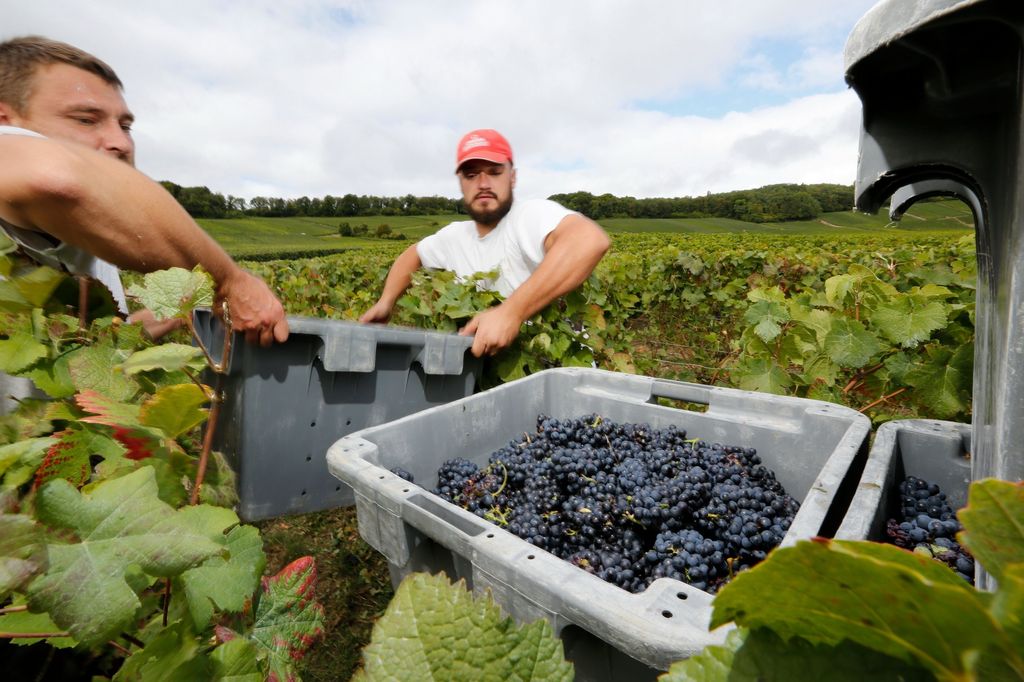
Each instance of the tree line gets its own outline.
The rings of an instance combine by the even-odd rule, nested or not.
[[[695,197],[651,198],[619,197],[608,193],[596,195],[583,191],[551,195],[551,199],[596,220],[612,218],[729,218],[756,223],[814,219],[826,212],[851,210],[853,202],[853,186],[837,184],[775,184],[753,189],[707,194]],[[204,186],[185,187],[163,180],[162,185],[172,194],[191,216],[198,218],[222,218],[248,216],[273,217],[315,216],[334,217],[432,215],[465,213],[461,200],[437,196],[420,197],[409,195],[398,197],[347,194],[340,196],[286,198],[258,196],[248,199],[217,193]]]

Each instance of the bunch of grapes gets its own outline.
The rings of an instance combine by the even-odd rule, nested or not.
[[[955,539],[962,526],[938,485],[909,475],[899,485],[901,505],[901,518],[887,520],[887,534],[893,544],[934,558],[947,565],[973,586],[975,569],[974,560]]]
[[[592,414],[569,420],[538,416],[536,433],[525,434],[492,454],[484,468],[460,457],[442,464],[434,493],[601,578],[631,592],[641,592],[656,578],[672,577],[714,594],[733,574],[759,563],[783,538],[800,506],[762,463],[754,449],[688,439],[685,432],[673,426],[657,430],[646,424],[616,423]]]

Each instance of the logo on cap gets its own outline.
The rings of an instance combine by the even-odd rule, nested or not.
[[[489,146],[489,142],[484,138],[474,134],[466,140],[462,146],[462,151],[465,152],[477,147],[485,146]]]
[[[512,162],[512,150],[507,140],[497,131],[490,129],[479,129],[467,133],[460,141],[457,147],[457,168],[465,161],[473,159],[480,159],[497,163]]]

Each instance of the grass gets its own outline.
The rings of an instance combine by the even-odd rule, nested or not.
[[[938,201],[919,204],[913,207],[900,222],[890,222],[886,208],[874,215],[851,211],[823,213],[818,219],[775,223],[753,223],[723,218],[649,219],[618,218],[598,221],[609,232],[734,233],[777,234],[829,234],[874,233],[888,230],[967,231],[973,228],[973,219],[969,208],[959,201]]]
[[[224,219],[197,219],[198,223],[232,256],[239,258],[289,252],[343,251],[348,249],[374,247],[383,243],[379,238],[343,237],[339,234],[340,223],[347,222],[352,226],[366,225],[370,234],[374,234],[379,224],[386,224],[395,232],[401,232],[414,241],[434,232],[458,216],[369,216],[350,218],[318,217],[289,217],[283,218],[247,217]]]
[[[343,237],[338,233],[340,223],[345,222],[354,227],[364,224],[372,235],[380,224],[386,224],[395,232],[400,232],[413,242],[435,232],[450,222],[467,218],[453,214],[420,216],[364,216],[340,218],[310,217],[271,218],[249,217],[226,219],[198,219],[199,223],[234,257],[241,258],[280,253],[335,251],[379,246],[383,241],[377,238]],[[630,233],[699,233],[809,234],[825,234],[874,233],[884,231],[969,231],[974,226],[970,209],[960,201],[947,200],[917,203],[898,224],[889,222],[887,208],[874,215],[850,211],[826,213],[813,220],[772,223],[753,223],[725,218],[652,219],[628,218],[603,219],[598,222],[609,232]]]
[[[361,663],[361,651],[370,638],[374,622],[382,615],[393,594],[385,559],[359,538],[355,508],[344,508],[297,516],[266,520],[255,524],[261,531],[268,560],[267,573],[275,573],[293,560],[309,554],[315,558],[317,570],[316,597],[325,608],[325,633],[298,664],[302,680],[306,682],[332,682],[349,679]]]

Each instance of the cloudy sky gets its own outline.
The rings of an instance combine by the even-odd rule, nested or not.
[[[693,195],[786,182],[853,182],[860,111],[858,98],[843,82],[842,50],[849,32],[875,0],[529,0],[483,2],[402,0],[110,0],[92,3],[66,0],[33,0],[5,8],[0,38],[35,33],[72,43],[111,63],[126,85],[126,97],[135,114],[138,167],[152,177],[244,197],[360,194],[457,196],[453,151],[460,135],[473,128],[492,126],[510,138],[519,172],[518,196],[541,196],[578,190],[640,197]]]

